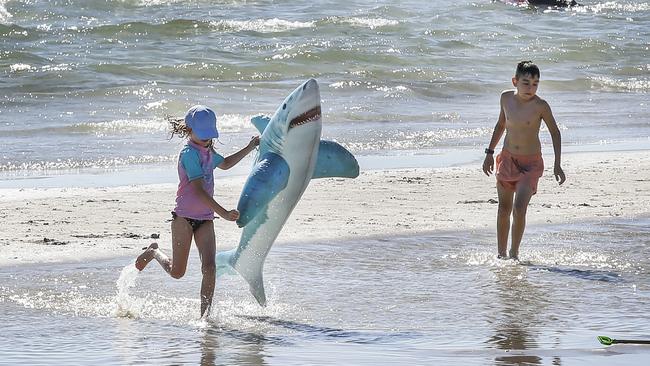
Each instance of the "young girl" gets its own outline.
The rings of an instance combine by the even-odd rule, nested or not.
[[[172,235],[172,255],[171,259],[160,250],[157,243],[152,243],[135,261],[136,268],[142,271],[152,259],[156,259],[166,272],[176,279],[181,278],[185,273],[191,244],[192,236],[198,249],[202,267],[201,304],[201,317],[206,316],[212,303],[215,284],[215,261],[216,247],[213,221],[215,213],[229,221],[236,221],[240,215],[236,209],[228,211],[213,199],[214,183],[213,170],[218,167],[224,170],[230,169],[259,144],[259,136],[253,137],[249,144],[236,153],[225,158],[214,151],[212,139],[219,137],[214,111],[204,106],[198,105],[189,109],[184,120],[171,120],[172,136],[188,137],[187,143],[180,153],[178,164],[179,183],[175,209],[172,213],[171,231]]]

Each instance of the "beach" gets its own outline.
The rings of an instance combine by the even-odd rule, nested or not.
[[[650,153],[650,64],[650,2],[631,0],[585,0],[572,7],[531,6],[522,2],[484,0],[387,2],[374,0],[270,1],[88,0],[63,2],[0,0],[0,325],[0,365],[315,365],[646,365],[650,351],[646,345],[600,345],[595,336],[650,340]],[[169,137],[169,118],[183,117],[190,106],[204,104],[216,112],[219,137],[214,146],[224,157],[237,152],[259,131],[249,121],[258,114],[272,115],[291,91],[313,77],[319,84],[322,139],[339,142],[359,160],[360,174],[356,179],[330,178],[312,180],[264,260],[263,280],[268,305],[260,307],[240,275],[219,273],[211,315],[199,318],[202,273],[197,249],[192,248],[184,278],[172,279],[155,262],[139,273],[132,264],[152,241],[171,254],[170,221],[177,191],[177,160],[186,139]],[[496,231],[497,195],[495,177],[487,177],[480,168],[499,114],[499,95],[514,86],[511,79],[521,60],[533,60],[541,71],[538,95],[549,104],[562,136],[562,166],[568,180],[559,187],[553,176],[553,145],[544,123],[539,134],[546,167],[527,212],[527,224],[518,261],[497,259]],[[215,199],[227,209],[235,208],[253,162],[254,152],[228,171],[215,171]],[[214,220],[218,252],[237,247],[243,229],[218,217]]]
[[[569,180],[559,187],[547,168],[528,210],[528,224],[518,261],[496,259],[495,228],[496,202],[494,177],[485,177],[477,164],[442,168],[363,170],[357,179],[321,179],[312,181],[267,257],[264,272],[268,304],[260,308],[239,275],[218,276],[214,307],[208,319],[198,319],[200,272],[197,251],[192,249],[187,274],[180,280],[171,279],[154,263],[139,274],[133,265],[135,257],[153,240],[166,251],[170,251],[169,215],[175,191],[174,184],[143,185],[97,188],[40,188],[0,190],[0,201],[3,205],[0,274],[0,300],[7,337],[0,338],[1,364],[80,365],[95,362],[108,365],[176,363],[210,365],[394,364],[497,365],[585,365],[642,365],[647,359],[648,347],[633,345],[599,346],[595,336],[606,335],[616,339],[647,339],[648,315],[643,304],[650,300],[648,249],[650,157],[646,151],[566,153],[563,166]],[[226,207],[235,206],[245,176],[217,178],[217,197]],[[238,243],[240,230],[224,220],[215,220],[218,250],[229,249]]]
[[[433,169],[402,169],[362,171],[357,179],[332,178],[313,180],[277,239],[276,246],[291,242],[334,241],[357,237],[389,237],[397,235],[416,235],[433,231],[494,231],[497,206],[495,179],[484,175],[478,162],[474,165]],[[167,251],[171,246],[169,223],[170,211],[174,209],[175,184],[96,188],[56,188],[0,189],[0,201],[5,209],[2,214],[1,266],[62,261],[84,261],[99,258],[137,256],[143,247],[154,241]],[[617,152],[565,154],[563,166],[568,178],[564,185],[558,186],[548,165],[540,181],[538,194],[534,196],[529,207],[527,225],[597,222],[621,218],[631,219],[648,216],[650,211],[650,155],[645,151]],[[217,178],[216,199],[226,207],[235,207],[246,176]],[[232,223],[216,218],[215,225],[219,250],[230,249],[238,244],[241,230]],[[526,237],[522,245],[522,257],[526,256]]]

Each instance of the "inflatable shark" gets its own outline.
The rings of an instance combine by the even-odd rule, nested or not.
[[[237,223],[243,230],[238,247],[228,252],[222,252],[217,255],[217,265],[219,274],[233,269],[247,281],[252,294],[261,306],[265,306],[266,302],[262,271],[266,256],[286,221],[312,179],[328,177],[343,177],[356,178],[359,173],[359,166],[354,156],[337,142],[321,140],[322,123],[319,85],[316,80],[310,79],[294,90],[282,103],[271,118],[260,116],[254,117],[251,121],[261,133],[259,151],[252,170],[245,184],[237,206],[240,216]]]

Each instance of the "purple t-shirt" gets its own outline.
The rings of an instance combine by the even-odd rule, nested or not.
[[[192,181],[203,177],[203,188],[209,196],[213,196],[214,192],[214,177],[213,172],[216,167],[224,161],[224,157],[212,151],[212,149],[201,146],[190,140],[181,151],[179,156],[178,165],[179,184],[178,186],[175,211],[178,216],[199,220],[210,220],[214,219],[214,212],[211,208],[201,201],[197,193],[190,183]]]

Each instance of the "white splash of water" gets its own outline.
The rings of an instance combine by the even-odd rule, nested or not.
[[[314,27],[315,22],[311,21],[307,22],[289,21],[276,18],[271,19],[258,19],[242,21],[236,20],[223,20],[210,22],[215,27],[235,31],[253,31],[263,33],[283,32],[297,29]]]
[[[199,298],[191,298],[179,297],[175,295],[170,295],[165,291],[158,293],[149,289],[142,289],[141,286],[136,286],[139,276],[139,272],[132,263],[123,268],[117,281],[116,280],[117,293],[111,302],[112,310],[110,316],[122,318],[138,319],[143,318],[164,320],[186,324],[195,320],[199,307]]]
[[[6,24],[12,16],[12,14],[7,11],[5,6],[7,2],[7,0],[0,0],[0,24]]]
[[[600,77],[594,77],[593,80],[597,83],[603,88],[606,89],[620,90],[634,92],[645,92],[650,90],[650,80],[641,79],[635,78],[629,78],[625,80],[619,80],[609,77],[604,76]]]
[[[16,72],[31,71],[35,69],[31,66],[31,65],[19,63],[18,64],[14,64],[10,65],[10,72],[14,73]],[[0,18],[2,15],[1,16],[2,9],[0,4],[0,6]]]
[[[514,260],[499,259],[494,251],[472,251],[465,253],[461,253],[459,257],[462,261],[463,259],[467,265],[472,266],[480,266],[497,267],[501,268],[506,267],[513,267],[518,265],[518,262]]]
[[[134,4],[138,6],[142,6],[146,7],[155,6],[169,5],[181,2],[184,0],[122,0],[123,3],[130,3]]]
[[[123,134],[129,132],[166,132],[168,128],[168,121],[158,118],[156,119],[121,119],[103,122],[86,122],[73,125],[73,128],[80,131],[94,132],[98,136],[104,136],[104,134],[117,133]]]
[[[574,8],[573,11],[583,13],[592,12],[595,14],[607,13],[613,11],[625,12],[630,13],[638,13],[648,11],[650,8],[650,3],[638,1],[629,3],[629,4],[623,2],[611,1],[605,2],[600,2],[594,5],[577,7]]]
[[[372,29],[391,26],[395,26],[399,24],[399,21],[390,19],[380,18],[351,17],[353,18],[343,19],[342,22],[344,23],[351,24],[349,25],[360,27],[366,27]]]
[[[119,317],[136,318],[139,312],[137,307],[133,306],[136,300],[129,295],[129,289],[135,286],[136,279],[139,272],[132,263],[123,268],[117,281],[117,293],[115,302],[117,306],[115,310],[114,316]]]

